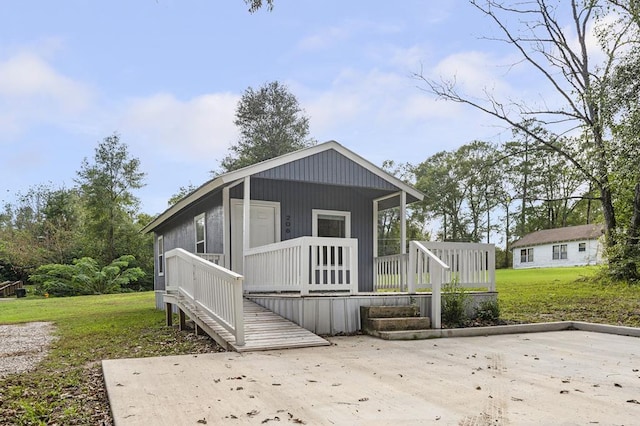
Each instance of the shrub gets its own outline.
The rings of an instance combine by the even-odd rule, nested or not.
[[[500,319],[500,308],[498,302],[495,300],[483,300],[475,309],[475,319],[485,322],[494,322]]]
[[[467,308],[470,302],[470,297],[466,290],[457,283],[457,281],[453,281],[443,286],[442,301],[442,321],[449,326],[455,327],[464,325],[468,319],[467,314]]]
[[[136,259],[130,255],[125,255],[115,260],[110,264],[101,268],[95,259],[88,257],[74,260],[72,264],[49,264],[40,266],[30,277],[31,282],[37,285],[39,293],[47,293],[54,296],[68,296],[90,294],[103,294],[120,292],[122,287],[141,278],[145,275],[141,268],[128,266]]]

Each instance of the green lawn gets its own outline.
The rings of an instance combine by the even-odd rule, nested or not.
[[[49,356],[33,371],[0,379],[0,424],[80,424],[85,425],[110,424],[109,410],[102,380],[100,363],[102,359],[206,352],[216,350],[211,340],[180,332],[173,328],[164,327],[164,313],[155,309],[154,292],[60,298],[38,298],[31,296],[26,298],[0,302],[0,324],[8,324],[35,321],[51,321],[55,323],[58,340],[52,344]]]
[[[630,286],[626,284],[602,284],[593,278],[598,270],[594,267],[570,267],[564,268],[529,269],[523,270],[500,270],[496,271],[498,297],[502,319],[520,322],[536,322],[570,320],[577,320],[619,325],[640,326],[640,285]]]
[[[102,359],[206,352],[216,350],[211,341],[164,326],[164,313],[155,309],[153,292],[62,298],[38,298],[31,294],[26,298],[0,302],[0,325],[34,321],[51,321],[56,323],[58,340],[52,345],[49,355],[34,371],[0,379],[0,424],[37,425],[56,424],[65,425],[70,424],[81,425],[110,424],[110,416],[99,363]],[[640,326],[640,286],[600,284],[593,278],[597,268],[558,268],[556,269],[500,270],[496,273],[502,319],[517,322],[534,322],[568,320],[577,320],[634,326]]]

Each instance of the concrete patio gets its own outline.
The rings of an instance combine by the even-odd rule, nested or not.
[[[633,424],[640,418],[640,340],[636,337],[575,330],[411,341],[385,341],[365,336],[329,338],[333,346],[240,354],[228,353],[103,361],[104,375],[116,425],[270,424],[274,422],[315,425],[369,425],[404,424],[474,425],[497,424]]]

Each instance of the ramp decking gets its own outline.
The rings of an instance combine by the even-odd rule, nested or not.
[[[241,352],[324,346],[331,345],[328,341],[267,309],[247,299],[243,300],[245,332],[245,345],[240,346],[235,344],[235,336],[195,306],[180,296],[165,296],[165,302],[176,304],[181,311],[181,325],[184,325],[184,315],[192,319],[196,325],[196,332],[204,331],[226,349]]]

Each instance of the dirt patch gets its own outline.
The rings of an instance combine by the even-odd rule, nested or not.
[[[51,322],[34,322],[30,323],[9,325],[0,325],[0,340],[2,344],[0,347],[0,379],[11,374],[22,373],[32,370],[47,354],[50,345],[55,339],[54,333],[55,328]]]

